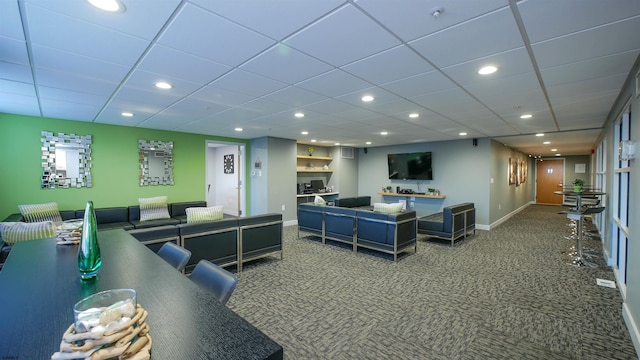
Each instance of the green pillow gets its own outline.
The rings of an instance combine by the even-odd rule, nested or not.
[[[186,208],[185,210],[187,217],[187,223],[199,223],[220,220],[223,218],[223,205],[208,207],[194,207]]]
[[[48,203],[40,204],[35,204],[19,205],[18,207],[20,211],[24,218],[24,221],[29,223],[34,222],[52,221],[56,224],[62,224],[63,220],[62,219],[56,202],[52,202]]]
[[[21,222],[0,222],[0,234],[3,240],[6,244],[11,245],[17,242],[24,241],[47,238],[52,238],[56,237],[56,225],[51,221],[45,221],[41,222],[33,222],[29,223]]]

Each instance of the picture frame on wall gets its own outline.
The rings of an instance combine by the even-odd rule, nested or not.
[[[234,172],[234,154],[228,154],[223,156],[223,170],[225,174],[233,174]]]
[[[508,160],[508,181],[509,185],[512,185],[516,183],[517,173],[517,163],[516,159],[510,158]]]

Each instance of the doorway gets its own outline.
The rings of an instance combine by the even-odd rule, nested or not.
[[[564,159],[557,159],[549,160],[543,159],[536,162],[536,204],[561,205],[563,201],[563,196],[555,194],[554,192],[563,190],[564,172]]]
[[[245,159],[244,161],[245,148],[245,144],[207,141],[206,146],[206,181],[205,196],[208,206],[222,205],[224,214],[234,216],[246,216],[245,202],[246,194],[244,183],[245,169]]]

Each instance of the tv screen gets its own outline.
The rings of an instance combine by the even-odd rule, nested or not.
[[[418,152],[416,153],[388,154],[388,167],[389,179],[393,179],[408,180],[412,179],[421,180],[432,180],[432,157],[431,152]]]

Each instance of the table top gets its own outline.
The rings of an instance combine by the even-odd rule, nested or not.
[[[604,195],[607,193],[597,190],[585,190],[581,192],[575,192],[572,190],[564,190],[562,191],[555,191],[554,194],[563,195],[585,196]]]
[[[0,274],[0,359],[48,359],[59,348],[63,333],[73,321],[73,305],[85,297],[100,291],[118,288],[134,288],[137,292],[137,302],[149,312],[147,322],[153,342],[151,359],[283,359],[283,348],[239,316],[220,303],[209,293],[199,287],[122,229],[98,232],[103,263],[96,280],[82,281],[77,268],[77,245],[56,245],[56,239],[31,240],[15,244]]]

